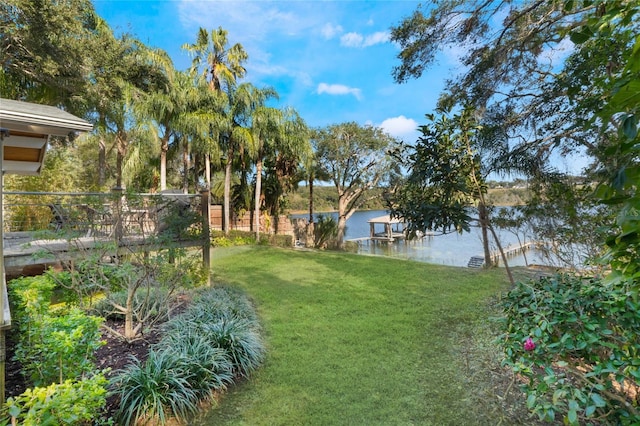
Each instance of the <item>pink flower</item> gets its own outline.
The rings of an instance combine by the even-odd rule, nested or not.
[[[530,337],[528,337],[524,343],[524,347],[525,351],[532,351],[535,349],[536,345],[532,338]]]

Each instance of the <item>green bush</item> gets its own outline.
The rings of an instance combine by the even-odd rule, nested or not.
[[[16,326],[29,333],[33,322],[29,317],[35,317],[46,314],[50,309],[52,295],[56,285],[49,275],[42,275],[31,277],[23,277],[16,279],[10,281],[8,285],[9,296],[13,320]]]
[[[273,234],[260,234],[260,240],[256,241],[255,233],[248,231],[230,230],[228,235],[225,235],[223,231],[216,231],[211,231],[211,245],[215,247],[223,247],[247,245],[254,245],[254,244],[275,246],[278,247],[289,248],[293,246],[293,238],[291,235]]]
[[[111,380],[111,387],[120,400],[120,405],[116,415],[119,424],[126,425],[134,424],[140,419],[153,423],[165,424],[170,417],[175,417],[184,421],[198,411],[198,394],[191,386],[189,382],[189,371],[185,369],[185,361],[173,351],[150,349],[147,360],[142,362],[132,357],[132,363],[125,369],[117,373]]]
[[[350,253],[358,253],[359,249],[359,247],[358,242],[352,241],[345,241],[343,246],[343,250]]]
[[[51,297],[55,284],[49,275],[42,276],[25,278],[12,281],[10,287],[15,310],[20,338],[15,350],[15,358],[20,361],[24,369],[23,373],[36,385],[47,385],[54,382],[62,383],[65,379],[75,379],[94,370],[93,360],[94,352],[103,344],[99,330],[102,318],[88,316],[76,307],[66,311],[59,307],[55,313],[50,304]]]
[[[33,426],[84,425],[92,425],[99,424],[96,419],[106,403],[107,388],[106,390],[107,380],[102,373],[79,381],[68,380],[60,384],[52,384],[47,387],[37,387],[33,389],[28,389],[21,395],[15,398],[8,398],[7,403],[8,412],[15,424],[26,426]]]
[[[217,287],[213,288],[209,288],[194,292],[191,308],[182,314],[181,317],[195,322],[215,322],[222,318],[233,317],[246,319],[252,322],[254,328],[259,330],[259,322],[254,305],[250,301],[244,293],[237,289],[230,287]]]
[[[595,278],[586,278],[570,275],[559,275],[519,284],[504,297],[504,340],[505,364],[524,380],[523,388],[527,395],[527,406],[544,421],[554,421],[559,413],[567,424],[576,425],[594,419],[614,424],[640,424],[639,400],[635,395],[640,389],[640,305],[637,294],[623,282],[605,283]]]
[[[28,334],[23,333],[22,328],[19,342],[16,347],[15,358],[21,362],[24,372],[31,380],[33,384],[39,386],[71,379],[76,379],[94,370],[94,355],[96,350],[105,343],[101,340],[100,325],[104,319],[88,315],[76,308],[72,308],[68,313],[56,316],[44,315],[37,317],[30,317],[31,321]]]
[[[253,306],[244,294],[231,288],[222,287],[194,293],[194,301],[188,310],[166,324],[166,335],[178,337],[188,332],[192,332],[200,335],[205,338],[210,345],[224,350],[232,362],[234,373],[239,375],[246,376],[259,366],[263,359],[265,349],[259,333],[260,329],[258,318]]]
[[[207,280],[207,272],[202,262],[201,253],[197,253],[173,250],[172,254],[166,251],[160,253],[155,257],[150,258],[146,265],[151,272],[149,277],[157,283],[160,288],[177,288],[188,289],[198,287],[204,285]]]
[[[276,247],[289,248],[293,246],[293,236],[289,235],[275,234],[260,234],[260,244],[265,245],[275,246]]]
[[[247,245],[252,245],[256,243],[255,233],[248,231],[230,230],[227,236],[223,231],[211,230],[212,246],[217,247],[223,247]]]

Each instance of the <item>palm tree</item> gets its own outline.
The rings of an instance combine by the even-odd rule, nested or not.
[[[252,132],[254,147],[256,154],[256,178],[254,202],[254,228],[256,237],[259,241],[260,230],[259,221],[260,217],[261,195],[263,164],[264,158],[267,150],[274,150],[276,141],[280,140],[280,135],[283,131],[282,126],[282,120],[283,116],[281,111],[273,107],[260,106],[255,111],[252,118]]]
[[[193,54],[192,71],[202,70],[202,74],[209,83],[210,89],[215,92],[225,92],[230,99],[235,90],[236,82],[246,74],[246,70],[243,65],[249,57],[240,43],[229,46],[227,31],[220,27],[216,30],[209,32],[205,29],[200,27],[195,44],[184,44],[182,48]],[[218,134],[220,144],[226,146],[227,157],[225,167],[226,178],[225,183],[224,212],[224,231],[228,234],[230,218],[230,182],[233,147],[234,143],[244,140],[241,132],[235,133],[233,109],[233,102],[229,99],[229,115],[225,123],[219,122],[225,128],[213,132]],[[210,187],[210,157],[205,154],[205,168],[207,172],[206,180]]]
[[[222,90],[228,92],[230,86],[234,86],[237,80],[244,77],[246,70],[242,64],[249,58],[241,44],[237,43],[229,48],[228,43],[228,32],[221,27],[208,33],[207,30],[201,27],[198,32],[196,43],[192,44],[184,44],[182,48],[194,55],[192,66],[193,71],[202,68],[202,73],[209,83],[211,90],[218,91]]]
[[[309,219],[307,231],[307,235],[313,235],[314,219],[314,185],[316,181],[329,181],[331,177],[325,169],[316,161],[315,153],[311,152],[306,158],[306,160],[303,164],[300,173],[301,180],[306,179],[309,190]]]
[[[187,113],[194,97],[194,87],[190,78],[186,73],[177,71],[173,68],[173,64],[167,54],[160,50],[153,50],[148,53],[152,61],[159,66],[164,79],[156,90],[141,94],[134,108],[137,115],[144,120],[151,120],[158,132],[157,137],[160,149],[160,191],[167,189],[167,154],[169,150],[169,143],[172,138],[177,139],[179,135],[177,129],[180,125],[184,114]]]
[[[281,212],[281,207],[282,196],[294,189],[299,181],[299,169],[301,164],[306,164],[312,154],[308,127],[304,121],[294,109],[288,108],[282,111],[282,120],[280,124],[281,129],[278,133],[272,147],[266,154],[265,164],[268,164],[266,179],[268,184],[265,193],[265,204],[271,215],[277,217]],[[276,227],[279,222],[275,221]]]

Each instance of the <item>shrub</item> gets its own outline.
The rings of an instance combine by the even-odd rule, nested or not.
[[[264,356],[264,345],[259,335],[259,322],[253,306],[243,293],[237,290],[222,287],[199,292],[194,295],[194,301],[188,310],[166,324],[166,332],[168,337],[178,339],[187,332],[191,332],[201,335],[213,347],[223,349],[228,356],[232,363],[234,373],[246,376],[260,365]]]
[[[55,284],[49,275],[36,277],[24,278],[12,281],[10,286],[16,314],[20,339],[16,347],[15,358],[23,364],[24,373],[36,385],[47,385],[53,382],[62,382],[66,379],[76,379],[86,373],[93,371],[93,353],[103,344],[99,330],[102,318],[88,316],[76,308],[65,311],[59,308],[57,314],[53,312],[50,303],[51,297]]]
[[[15,324],[19,326],[23,331],[30,332],[31,324],[27,319],[46,314],[49,310],[54,289],[56,285],[49,275],[40,275],[42,276],[24,277],[12,280],[9,284],[8,289],[10,294],[11,308]]]
[[[275,234],[261,234],[259,243],[263,245],[268,245],[276,247],[289,248],[293,246],[293,236],[289,235]]]
[[[359,246],[357,242],[353,241],[345,241],[343,246],[343,250],[350,253],[357,253],[359,250]]]
[[[116,415],[119,424],[128,425],[133,424],[140,419],[165,424],[168,418],[175,417],[181,420],[185,420],[197,412],[199,399],[197,392],[192,389],[188,379],[190,374],[185,368],[185,361],[172,351],[151,349],[146,361],[142,362],[133,357],[129,366],[115,375],[111,381],[111,387],[120,400],[120,405]]]
[[[243,292],[231,287],[216,287],[202,290],[194,293],[192,307],[188,311],[183,314],[184,319],[189,317],[199,322],[214,322],[221,318],[233,316],[234,317],[246,319],[253,323],[254,328],[259,329],[259,323],[255,308]],[[196,319],[201,315],[203,319]]]
[[[48,425],[89,425],[96,424],[96,417],[106,404],[107,380],[101,373],[79,381],[68,380],[61,384],[53,384],[47,387],[37,387],[33,389],[28,389],[21,395],[15,398],[8,398],[7,403],[8,412],[12,419],[13,424],[20,424],[25,426]]]
[[[16,349],[15,357],[22,363],[25,373],[35,385],[46,385],[53,382],[61,383],[68,379],[76,379],[87,373],[92,372],[95,367],[93,361],[95,352],[103,343],[99,329],[103,319],[87,315],[75,307],[66,314],[57,316],[44,315],[37,317],[31,317],[30,331],[28,335],[22,334]]]
[[[211,231],[211,245],[214,247],[224,247],[259,244],[260,245],[267,245],[286,248],[289,248],[293,246],[293,238],[291,235],[273,234],[269,234],[261,233],[259,241],[256,241],[255,233],[248,231],[230,230],[227,236],[223,231],[213,230],[215,231]]]
[[[559,413],[567,424],[578,424],[594,418],[614,424],[640,424],[640,414],[638,398],[640,375],[640,304],[635,293],[623,283],[603,283],[600,279],[565,275],[557,276],[519,284],[504,298],[504,339],[505,363],[524,380],[523,388],[527,395],[527,406],[543,420],[553,421]]]
[[[226,234],[222,231],[213,230],[211,233],[212,242],[212,246],[217,247],[225,247],[247,245],[251,245],[256,244],[255,233],[248,231],[230,230],[228,234]]]

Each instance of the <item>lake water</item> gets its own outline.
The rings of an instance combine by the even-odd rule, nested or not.
[[[399,241],[391,243],[364,241],[359,244],[359,254],[378,255],[408,259],[437,264],[466,267],[472,256],[483,256],[483,251],[480,230],[472,227],[471,232],[460,234],[456,233],[430,236],[412,241]],[[370,236],[370,226],[367,220],[388,214],[384,211],[377,210],[375,211],[359,211],[353,214],[347,222],[346,240]],[[533,263],[540,264],[544,263],[538,252],[528,251],[525,257],[521,255],[509,259],[510,266],[521,266]],[[503,247],[518,246],[517,238],[512,233],[497,232]],[[313,215],[316,219],[320,214],[331,215],[337,220],[337,213],[320,213]],[[308,214],[299,214],[291,217],[308,218]],[[491,250],[496,250],[495,244],[491,244]]]

